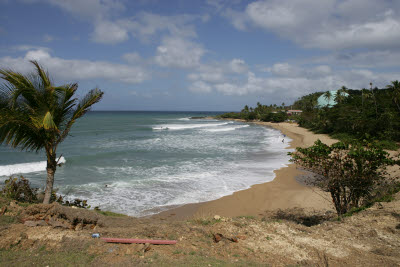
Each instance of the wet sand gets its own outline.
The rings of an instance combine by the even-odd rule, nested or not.
[[[307,210],[333,210],[333,206],[331,202],[328,194],[314,187],[308,186],[304,182],[309,174],[297,168],[295,164],[290,164],[287,166],[274,171],[276,176],[273,181],[255,185],[248,189],[236,192],[231,195],[226,196],[216,200],[200,203],[186,205],[166,211],[154,216],[160,219],[186,219],[208,217],[217,215],[225,217],[248,216],[261,216],[266,212],[279,209],[298,208],[303,208]],[[289,148],[304,147],[310,146],[318,139],[329,145],[338,142],[326,135],[313,133],[304,128],[299,127],[296,123],[281,123],[253,122],[256,124],[271,127],[280,131],[292,139]]]

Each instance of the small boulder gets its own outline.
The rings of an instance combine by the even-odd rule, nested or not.
[[[48,225],[44,220],[40,220],[36,222],[37,224],[37,226],[48,226]]]
[[[69,227],[70,226],[62,222],[54,220],[55,219],[50,219],[48,222],[48,224],[52,226],[54,228],[61,228],[68,229]]]
[[[25,225],[29,227],[35,227],[39,224],[35,221],[25,221],[24,224]]]
[[[82,223],[78,223],[75,228],[75,231],[79,231],[83,229],[83,224]]]

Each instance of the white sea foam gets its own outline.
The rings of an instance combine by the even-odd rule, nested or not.
[[[220,132],[233,131],[237,129],[248,127],[250,125],[236,125],[238,126],[230,127],[223,127],[215,129],[204,129],[204,131],[211,132]]]
[[[17,164],[7,165],[0,166],[0,176],[9,176],[15,174],[19,174],[36,172],[45,171],[46,169],[47,162],[46,161],[43,161],[39,162],[34,162]],[[59,161],[59,163],[65,163],[66,161],[64,157],[60,157],[62,158]]]
[[[190,119],[190,117],[184,117],[186,118],[181,118],[177,120],[185,121],[189,121]]]
[[[205,124],[170,124],[155,126],[151,128],[154,130],[181,130],[198,128],[211,127],[221,126],[229,124],[229,122],[225,122],[223,123],[213,124],[209,123]]]

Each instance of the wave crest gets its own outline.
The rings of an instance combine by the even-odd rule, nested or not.
[[[45,171],[47,166],[47,162],[45,161],[41,161],[39,162],[35,162],[16,164],[0,166],[0,176],[10,176],[15,174],[19,174],[35,172]],[[65,161],[67,160],[63,157],[62,156],[59,160],[59,164],[67,162]]]

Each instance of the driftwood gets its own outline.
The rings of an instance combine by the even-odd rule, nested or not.
[[[175,244],[178,242],[175,240],[157,240],[139,239],[135,239],[117,238],[100,238],[103,240],[109,243],[128,243],[126,244],[132,243],[147,244],[145,243],[151,244],[166,245]]]

